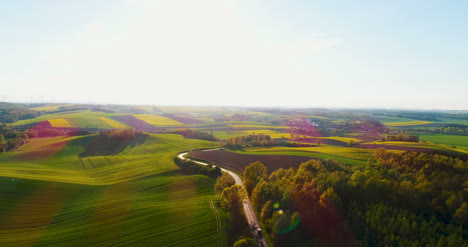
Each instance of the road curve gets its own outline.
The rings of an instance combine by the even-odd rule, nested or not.
[[[254,237],[258,245],[262,247],[268,247],[267,242],[266,242],[264,237],[262,235],[260,238],[255,229],[260,226],[260,225],[254,211],[253,207],[249,198],[247,197],[245,203],[244,201],[243,206],[247,221],[250,226],[255,226],[255,228],[251,228]],[[245,187],[241,178],[235,173],[221,167],[220,166],[221,171],[228,173],[230,175],[234,178],[236,184],[241,185],[245,190]],[[190,160],[184,156],[189,152],[179,153],[178,157],[183,160]],[[202,165],[208,165],[207,163],[191,160],[196,163]],[[208,151],[210,150],[206,150],[204,151]],[[212,150],[214,149],[209,149]]]

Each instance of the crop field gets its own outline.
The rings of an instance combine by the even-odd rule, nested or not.
[[[73,127],[66,121],[68,120],[62,119],[50,119],[52,120],[48,120],[51,126],[53,127],[68,128]]]
[[[385,123],[385,125],[391,127],[408,126],[414,126],[419,125],[430,124],[434,122],[422,121],[409,121],[407,122],[397,122]]]
[[[283,126],[272,125],[260,124],[242,124],[238,123],[240,124],[228,124],[229,127],[237,129],[248,129],[246,130],[253,129],[260,129],[258,130],[267,129],[286,129],[289,127]]]
[[[118,116],[124,114],[112,113],[96,112],[84,110],[80,111],[73,111],[42,115],[34,119],[21,120],[11,125],[17,126],[29,124],[34,124],[39,122],[51,120],[56,119],[64,119],[74,128],[88,128],[109,129],[113,129],[110,125],[102,121],[100,118],[107,117]]]
[[[385,116],[376,116],[375,119],[385,124],[386,123],[406,122],[416,121],[416,119],[406,118],[395,117]]]
[[[128,147],[116,155],[85,157],[81,155],[87,145],[95,141],[95,135],[67,137],[34,138],[14,152],[9,152],[0,156],[0,222],[0,246],[114,246],[119,245],[136,246],[216,246],[216,221],[208,202],[214,199],[213,190],[214,180],[205,176],[197,175],[181,175],[172,159],[178,152],[200,148],[217,147],[218,143],[184,138],[180,135],[168,134],[150,134],[143,144]]]
[[[0,156],[0,176],[73,183],[97,185],[103,185],[117,183],[177,169],[172,160],[172,156],[180,151],[202,148],[217,147],[218,143],[183,138],[182,136],[173,134],[160,134],[156,135],[150,135],[144,144],[128,148],[116,155],[79,157],[84,150],[86,145],[94,140],[94,136],[64,137],[35,138],[15,152],[10,152]]]
[[[461,149],[467,151],[468,151],[468,136],[445,135],[439,134],[435,134],[433,135],[422,135],[420,136],[420,140],[426,141],[438,144],[446,145],[451,147],[452,146],[456,146],[457,149]]]
[[[144,121],[149,124],[154,125],[160,126],[173,125],[183,125],[183,124],[179,122],[169,118],[161,116],[146,114],[132,114],[132,116],[133,116]]]
[[[98,117],[98,119],[99,119],[111,127],[111,128],[116,129],[122,129],[129,128],[128,126],[121,123],[115,120],[109,118],[103,117]]]
[[[451,153],[459,153],[464,154],[468,153],[468,150],[464,150],[462,146],[454,148],[452,146],[454,145],[443,145],[434,143],[412,142],[383,142],[375,141],[377,142],[372,142],[364,144],[360,144],[353,146],[360,148],[370,148],[374,149],[379,148],[384,148],[392,150],[402,150],[407,151],[424,152],[439,151]]]
[[[267,129],[265,130],[245,130],[241,131],[248,135],[254,134],[259,135],[257,134],[262,134],[271,135],[279,133],[279,132],[273,130]]]
[[[284,153],[298,151],[303,152],[307,152],[321,154],[339,158],[344,158],[361,161],[366,161],[371,155],[374,151],[365,149],[353,148],[342,147],[326,146],[321,146],[317,147],[284,147],[262,148],[250,148],[245,150],[250,153],[265,152],[277,152]]]
[[[153,246],[216,246],[216,225],[215,218],[209,206],[209,200],[213,199],[214,180],[201,175],[180,175],[175,171],[105,186],[62,183],[14,178],[0,178],[0,190],[3,196],[0,200],[0,246]]]

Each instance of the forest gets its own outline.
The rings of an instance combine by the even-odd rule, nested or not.
[[[298,168],[280,169],[268,175],[265,166],[257,161],[245,169],[244,180],[247,192],[266,230],[270,235],[274,246],[429,246],[467,246],[468,200],[467,184],[468,178],[468,162],[443,155],[411,152],[399,153],[390,152],[379,148],[365,166],[348,166],[333,160],[320,161],[312,160],[301,164]]]

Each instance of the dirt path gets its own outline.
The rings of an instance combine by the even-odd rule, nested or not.
[[[221,233],[222,229],[221,222],[218,210],[217,209],[212,200],[211,202],[210,200],[209,204],[210,206],[213,210],[215,215],[217,228],[218,241],[217,242],[217,247],[221,247],[223,242],[222,239],[223,234]]]

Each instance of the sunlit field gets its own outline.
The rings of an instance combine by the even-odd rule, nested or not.
[[[50,124],[52,127],[67,128],[72,127],[68,121],[64,119],[51,119],[53,120],[48,120]]]
[[[179,135],[169,134],[150,135],[144,144],[133,147],[130,146],[116,155],[106,156],[96,156],[80,157],[86,146],[93,141],[94,136],[64,137],[35,138],[23,146],[17,151],[8,153],[0,156],[0,176],[42,180],[71,183],[100,185],[117,183],[178,169],[172,162],[172,157],[179,152],[198,148],[217,147],[218,144],[206,141],[185,139]]]
[[[97,117],[105,123],[110,126],[114,129],[121,129],[128,128],[128,126],[121,123],[115,120],[105,117]]]
[[[43,121],[47,121],[55,119],[63,119],[69,123],[70,127],[77,128],[89,128],[108,129],[112,129],[113,127],[107,123],[102,120],[102,118],[110,117],[115,116],[123,115],[125,114],[113,113],[96,112],[84,110],[78,111],[71,111],[49,114],[42,115],[38,117],[33,119],[21,120],[16,122],[11,125],[15,126],[28,125],[33,125]],[[57,125],[52,127],[58,127]]]
[[[0,202],[0,246],[114,246],[118,245],[137,246],[216,246],[216,222],[208,201],[213,199],[213,190],[214,180],[200,175],[180,175],[173,171],[104,186],[53,182],[15,178],[0,178],[0,190],[4,196]]]
[[[119,244],[145,246],[154,246],[174,244],[184,246],[215,246],[217,236],[210,233],[216,229],[215,219],[208,201],[213,199],[213,179],[199,175],[180,175],[172,159],[178,152],[198,148],[217,147],[216,143],[198,140],[188,140],[173,134],[150,135],[142,145],[129,146],[117,155],[81,157],[81,152],[95,139],[94,135],[71,137],[58,137],[34,138],[17,150],[0,156],[0,190],[4,196],[0,202],[0,246],[65,246],[113,246]]]
[[[168,125],[181,125],[183,124],[179,122],[169,118],[155,115],[143,114],[133,114],[133,116],[144,121],[149,124],[154,125],[159,125],[163,126]]]

